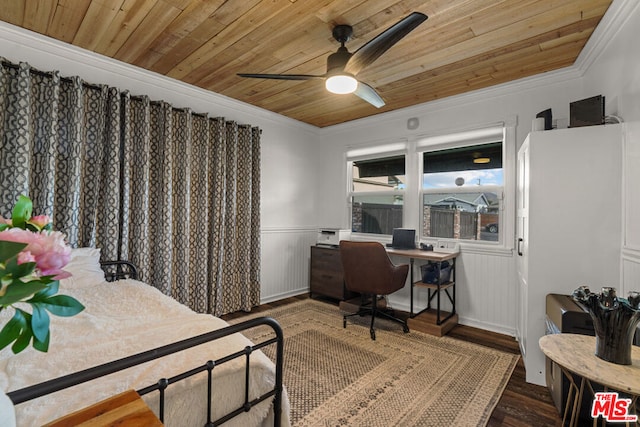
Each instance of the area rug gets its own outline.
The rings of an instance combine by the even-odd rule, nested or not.
[[[343,328],[341,311],[337,306],[309,299],[238,319],[230,323],[237,323],[250,317],[267,316],[275,318],[282,326],[285,338],[284,351],[284,383],[291,401],[291,419],[294,426],[485,426],[503,391],[518,360],[519,356],[447,337],[440,338],[414,331],[404,335],[400,326],[382,319],[376,319],[376,341],[370,339],[368,318],[354,318]],[[257,340],[274,333],[260,326],[245,334],[251,339]],[[273,358],[274,349],[266,348],[265,353]]]

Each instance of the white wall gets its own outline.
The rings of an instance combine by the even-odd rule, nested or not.
[[[373,142],[396,141],[402,139],[414,140],[422,136],[451,132],[503,122],[516,122],[516,144],[520,145],[531,128],[531,122],[537,113],[551,107],[555,117],[566,118],[568,114],[568,101],[581,98],[581,87],[577,73],[572,70],[565,70],[543,78],[535,78],[422,105],[322,130],[323,160],[325,167],[321,180],[319,208],[321,224],[330,224],[348,228],[348,213],[346,191],[346,175],[344,153],[348,147],[371,142],[371,135],[376,135]],[[457,296],[457,310],[461,323],[513,335],[515,331],[516,313],[516,280],[513,256],[513,231],[502,230],[508,238],[503,247],[486,250],[474,250],[464,246],[458,263],[456,292]],[[398,308],[407,309],[409,305],[409,292],[403,292],[390,298],[391,303]],[[413,132],[406,129],[406,120],[411,117],[418,117],[421,126]],[[514,186],[511,192],[505,195],[505,202],[515,199]],[[426,296],[417,294],[417,300],[425,301]],[[515,164],[515,149],[510,160]]]
[[[637,187],[640,180],[640,45],[637,40],[640,35],[640,2],[627,2],[616,10],[623,25],[613,26],[607,29],[611,34],[600,55],[588,68],[582,81],[583,91],[589,95],[604,94],[606,103],[606,114],[616,115],[624,119],[624,154],[622,186],[623,192],[623,205],[621,209],[623,216],[622,256],[621,269],[622,283],[617,286],[619,295],[626,296],[629,291],[640,291],[640,192]]]
[[[410,140],[429,135],[455,131],[516,119],[516,142],[519,147],[531,129],[531,121],[538,112],[551,107],[554,119],[567,123],[570,102],[602,93],[608,101],[607,114],[620,113],[627,121],[628,159],[633,155],[634,168],[627,168],[627,181],[637,183],[640,176],[640,170],[637,166],[640,153],[638,121],[640,116],[640,58],[637,38],[640,25],[640,9],[635,1],[614,1],[598,30],[586,48],[582,56],[574,66],[558,71],[490,88],[344,124],[322,129],[323,161],[325,168],[320,184],[320,223],[348,227],[348,216],[346,194],[346,176],[344,154],[347,147],[365,144]],[[460,258],[457,286],[457,307],[461,323],[512,334],[515,330],[517,304],[516,297],[516,279],[512,237],[505,242],[503,248],[485,251],[463,246]],[[627,236],[630,241],[629,245],[640,250],[640,225],[635,224],[636,218],[640,218],[640,195],[627,208],[629,219]],[[404,308],[408,307],[408,292],[402,292],[390,298],[393,305]],[[639,268],[625,264],[628,282],[637,280]],[[419,128],[413,131],[407,130],[406,123],[409,117],[417,117],[420,122]],[[628,257],[640,261],[639,251],[628,249]],[[608,46],[600,42],[600,37],[615,38]],[[513,230],[504,230],[513,236]],[[629,186],[627,194],[633,193]]]
[[[164,100],[178,107],[190,107],[194,112],[208,113],[212,117],[222,116],[227,119],[260,127],[263,131],[261,140],[262,190],[261,198],[262,252],[262,300],[266,301],[305,291],[308,286],[308,247],[313,241],[317,222],[315,206],[316,197],[318,132],[316,128],[217,94],[191,86],[31,32],[0,21],[0,56],[12,62],[26,62],[43,71],[60,70],[62,76],[79,76],[87,82],[106,84],[127,90],[136,95],[147,95],[153,100]],[[306,246],[306,260],[299,252],[299,248]],[[293,252],[290,247],[298,248]]]

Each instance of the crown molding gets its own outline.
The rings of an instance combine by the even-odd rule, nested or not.
[[[607,49],[620,30],[624,27],[630,16],[632,16],[640,6],[640,2],[636,0],[613,0],[600,22],[590,37],[587,43],[578,56],[573,66],[579,70],[582,76]]]
[[[381,121],[403,120],[409,117],[427,115],[435,111],[443,111],[449,109],[453,109],[484,101],[488,98],[494,98],[511,95],[515,92],[524,92],[581,78],[583,73],[573,65],[561,69],[508,82],[424,103],[347,122],[319,129],[320,133],[324,136],[345,131],[355,130],[374,123],[379,125]]]
[[[589,68],[606,49],[612,40],[628,19],[640,5],[640,0],[613,0],[602,19],[589,39],[573,65],[561,69],[532,76],[453,96],[432,101],[339,124],[320,129],[323,136],[350,130],[356,130],[374,123],[378,124],[382,121],[403,120],[409,117],[425,115],[431,112],[457,108],[477,102],[481,102],[487,98],[505,96],[514,92],[534,90],[576,79],[582,78]]]
[[[151,95],[141,88],[149,88],[156,89],[167,97],[167,102],[184,104],[186,97],[195,99],[207,105],[211,110],[197,112],[208,113],[212,116],[223,116],[231,120],[251,123],[256,118],[290,128],[294,128],[317,135],[317,127],[284,116],[253,105],[230,98],[130,64],[63,42],[5,22],[0,21],[0,51],[7,60],[14,62],[27,62],[34,67],[44,71],[50,71],[59,57],[70,62],[68,68],[59,71],[71,75],[78,75],[87,82],[111,85],[123,90],[127,90],[136,95]],[[14,52],[14,57],[9,57],[7,52]],[[193,107],[188,105],[176,105],[176,107]],[[73,66],[79,62],[83,67]]]
[[[574,64],[566,68],[432,101],[323,128],[316,127],[246,103],[101,55],[4,22],[0,21],[0,48],[11,46],[6,43],[15,43],[15,50],[28,56],[26,61],[37,67],[46,68],[48,62],[46,58],[59,57],[72,62],[80,63],[99,74],[111,73],[114,77],[111,82],[103,82],[127,90],[133,93],[138,92],[140,87],[154,87],[170,96],[174,95],[176,99],[183,99],[185,95],[211,105],[213,111],[207,111],[215,116],[221,115],[240,122],[247,121],[244,117],[248,116],[291,128],[295,128],[317,136],[325,136],[338,132],[361,128],[375,122],[395,120],[436,111],[456,108],[492,97],[506,96],[516,91],[526,91],[557,84],[583,77],[589,68],[606,49],[628,19],[640,5],[637,0],[614,0],[596,28]],[[230,110],[233,114],[221,114],[217,109]],[[12,61],[25,61],[25,58],[6,58]],[[75,73],[75,67],[69,66],[74,71],[64,70],[60,71]],[[34,50],[29,56],[28,49]],[[82,78],[87,79],[86,74]]]

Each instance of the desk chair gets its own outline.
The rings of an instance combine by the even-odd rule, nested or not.
[[[371,339],[375,340],[374,322],[376,314],[402,324],[404,333],[410,332],[406,322],[378,308],[378,296],[390,294],[404,287],[410,266],[406,264],[396,266],[391,261],[383,245],[377,242],[362,242],[340,241],[340,249],[345,285],[348,290],[371,296],[371,305],[361,305],[358,312],[343,316],[343,327],[346,328],[347,317],[356,315],[360,316],[371,314],[371,322],[370,331]]]

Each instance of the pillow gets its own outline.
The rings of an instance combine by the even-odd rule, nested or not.
[[[100,266],[100,249],[87,247],[83,248],[72,249],[70,261],[63,269],[73,275],[68,278],[60,280],[60,287],[69,289],[90,286],[95,284],[105,282],[105,277],[104,272]]]

